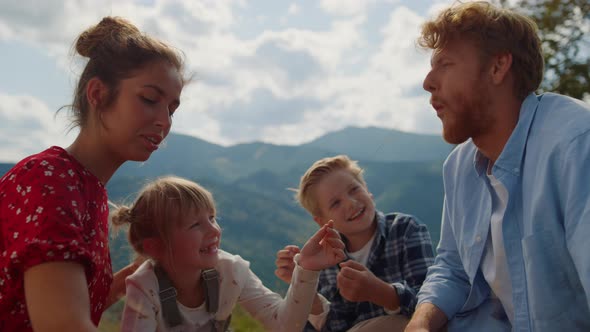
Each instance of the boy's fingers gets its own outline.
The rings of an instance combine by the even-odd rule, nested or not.
[[[361,264],[351,259],[345,262],[340,263],[340,267],[342,268],[347,267],[355,270],[362,271],[366,270],[366,268]]]
[[[275,273],[275,277],[276,276],[280,279],[284,281],[285,281],[291,278],[291,274],[287,271],[284,269],[276,269],[274,273]]]
[[[357,270],[347,267],[343,267],[338,274],[339,279],[340,278],[347,279],[355,279],[356,276],[358,272]]]
[[[278,268],[274,271],[282,275],[286,275],[290,276],[293,272],[293,269],[292,269],[288,267],[276,267]]]
[[[337,262],[340,262],[346,258],[346,255],[343,250],[336,250],[334,254]]]
[[[291,274],[291,273],[290,269],[283,267],[279,267],[275,270],[275,274],[285,275],[286,274]]]
[[[290,258],[292,259],[295,255],[296,253],[292,251],[288,250],[281,250],[277,252],[277,257],[279,258],[283,258],[287,259]]]
[[[338,288],[343,289],[348,289],[355,286],[356,282],[355,279],[347,275],[342,273],[342,270],[337,276],[337,284]]]
[[[276,267],[281,268],[288,268],[293,267],[294,269],[294,263],[291,259],[291,261],[284,259],[277,259],[275,262]]]
[[[298,246],[294,245],[288,245],[286,246],[285,246],[283,250],[285,250],[296,253],[300,252],[300,248]]]

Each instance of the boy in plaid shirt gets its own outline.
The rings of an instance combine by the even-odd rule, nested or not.
[[[321,272],[317,295],[305,331],[380,331],[386,329],[390,331],[403,331],[416,304],[416,295],[425,278],[428,268],[433,262],[433,252],[430,236],[425,225],[419,223],[413,216],[397,213],[385,215],[376,209],[372,196],[369,192],[360,167],[346,156],[342,155],[316,161],[302,177],[296,198],[312,216],[315,222],[321,226],[330,220],[334,220],[334,227],[341,235],[345,243],[348,260]],[[289,245],[277,253],[275,274],[284,281],[289,283],[294,266],[293,256],[300,251],[297,246]]]

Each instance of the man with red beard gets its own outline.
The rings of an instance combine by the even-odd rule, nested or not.
[[[580,101],[553,93],[534,94],[542,79],[543,57],[535,23],[525,16],[482,2],[455,4],[424,25],[418,44],[433,51],[430,71],[424,81],[424,89],[431,93],[431,103],[442,123],[444,140],[459,146],[448,156],[443,172],[445,193],[441,235],[437,256],[419,293],[417,310],[405,331],[435,331],[445,327],[450,331],[590,331],[590,240],[590,133],[590,106]]]

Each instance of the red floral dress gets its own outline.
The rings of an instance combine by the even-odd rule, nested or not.
[[[105,304],[112,280],[111,261],[108,246],[108,211],[106,190],[101,182],[63,149],[58,147],[52,147],[42,152],[26,158],[20,162],[0,179],[0,331],[32,331],[26,307],[24,292],[24,272],[30,267],[47,262],[63,261],[76,262],[84,266],[89,290],[92,320],[97,325],[105,308]]]

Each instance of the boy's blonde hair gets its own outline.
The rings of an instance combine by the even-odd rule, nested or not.
[[[510,10],[497,7],[487,2],[479,1],[477,2],[458,3],[441,12],[434,20],[428,21],[422,25],[421,35],[418,40],[418,44],[422,47],[438,51],[445,47],[450,41],[459,40],[470,40],[481,50],[484,61],[492,56],[503,53],[512,53],[512,70],[516,92],[516,97],[523,99],[538,88],[543,77],[544,65],[541,42],[538,35],[538,29],[534,21],[525,16]]]
[[[129,242],[137,253],[141,255],[146,255],[143,246],[143,240],[149,238],[159,238],[170,248],[170,236],[172,229],[180,223],[186,215],[192,212],[198,213],[203,210],[210,211],[215,214],[216,210],[214,201],[211,193],[198,184],[183,178],[167,175],[145,185],[140,191],[134,203],[130,206],[119,206],[111,213],[111,222],[116,226],[129,225],[128,238]]]
[[[344,169],[350,172],[352,176],[366,188],[367,186],[363,176],[363,169],[359,167],[357,161],[353,161],[347,155],[339,155],[337,156],[324,158],[317,161],[307,170],[300,180],[299,188],[296,191],[296,200],[313,216],[320,216],[320,210],[316,198],[312,193],[312,187],[318,183],[327,175],[335,171]]]

